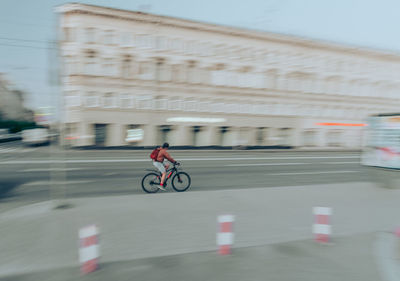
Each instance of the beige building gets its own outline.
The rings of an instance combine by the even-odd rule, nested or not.
[[[126,145],[148,146],[168,141],[173,145],[221,146],[248,145],[276,145],[332,147],[359,147],[365,117],[371,114],[398,111],[400,103],[400,81],[397,75],[400,71],[400,56],[382,51],[360,49],[329,43],[313,41],[294,37],[209,24],[143,13],[79,4],[67,4],[58,8],[60,15],[60,42],[65,120],[68,136],[73,146],[95,145],[117,146]],[[143,139],[139,136],[135,142],[127,142],[127,132],[131,129],[142,129]]]

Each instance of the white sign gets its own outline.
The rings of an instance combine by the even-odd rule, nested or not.
[[[135,142],[142,141],[144,136],[144,130],[142,129],[131,129],[127,130],[127,136],[125,140],[127,142]]]
[[[195,117],[172,117],[165,120],[168,122],[181,122],[200,123],[221,123],[226,121],[226,119],[224,118],[213,118]]]
[[[361,161],[363,165],[400,169],[400,115],[392,115],[390,116],[377,116],[369,118],[368,127],[365,133],[365,140],[366,144],[363,150]]]

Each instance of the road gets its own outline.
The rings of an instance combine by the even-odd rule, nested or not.
[[[149,156],[150,151],[114,150],[72,150],[62,151],[48,147],[24,147],[18,142],[0,145],[0,174],[1,200],[4,210],[18,205],[38,202],[55,198],[71,198],[142,194],[140,182],[147,169],[153,169]],[[359,152],[337,152],[249,151],[179,151],[171,150],[171,154],[182,163],[182,168],[192,176],[192,184],[190,191],[196,191],[238,189],[332,183],[365,181],[368,177],[367,173],[359,164]]]

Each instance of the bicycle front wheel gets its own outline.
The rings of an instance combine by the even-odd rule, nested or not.
[[[148,193],[155,193],[159,191],[158,185],[160,184],[160,177],[158,174],[154,173],[148,173],[143,177],[141,185],[143,190]]]
[[[191,182],[191,178],[190,177],[187,173],[183,172],[177,172],[172,179],[172,186],[175,191],[180,192],[186,191],[190,186]]]

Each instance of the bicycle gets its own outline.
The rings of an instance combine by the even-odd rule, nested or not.
[[[185,172],[178,170],[179,163],[174,163],[172,168],[170,168],[166,171],[167,175],[164,183],[164,187],[167,187],[168,181],[172,176],[172,186],[175,191],[180,192],[184,192],[190,187],[191,183],[191,179],[189,175]],[[155,169],[146,169],[152,172],[146,174],[143,178],[141,184],[144,191],[148,193],[155,193],[159,191],[158,185],[160,184],[162,173]]]

